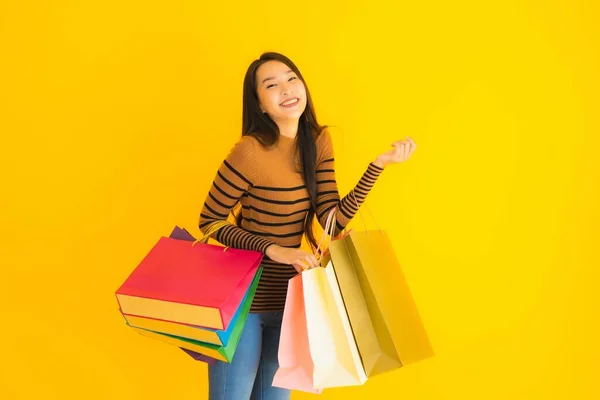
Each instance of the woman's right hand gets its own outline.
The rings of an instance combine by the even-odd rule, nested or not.
[[[314,254],[310,253],[298,248],[289,248],[273,244],[268,247],[265,254],[272,260],[280,263],[294,266],[298,273],[300,273],[304,270],[310,268],[319,267],[320,265]]]

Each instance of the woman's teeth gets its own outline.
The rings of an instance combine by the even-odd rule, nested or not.
[[[280,104],[283,106],[288,106],[296,104],[299,100],[297,99],[292,99],[290,100],[289,100]]]

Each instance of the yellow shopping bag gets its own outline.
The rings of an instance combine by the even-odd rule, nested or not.
[[[328,253],[337,275],[340,289],[365,370],[368,377],[394,370],[406,365],[432,357],[434,353],[418,311],[392,245],[385,231],[380,230],[354,231],[330,242],[328,248]],[[331,219],[335,224],[335,215]]]

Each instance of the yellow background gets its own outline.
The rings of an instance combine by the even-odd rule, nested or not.
[[[206,399],[206,367],[176,349],[143,337],[126,328],[118,312],[114,292],[160,235],[167,235],[176,223],[195,233],[199,211],[218,165],[240,134],[242,77],[248,64],[264,50],[287,53],[301,68],[311,89],[320,121],[332,125],[342,194],[352,187],[369,162],[395,140],[410,134],[419,146],[410,162],[386,169],[366,204],[393,241],[437,354],[436,358],[369,381],[363,388],[327,390],[322,399],[399,398],[416,399],[599,399],[597,380],[600,358],[597,287],[599,275],[600,169],[598,152],[600,147],[600,33],[597,1],[517,1],[329,2],[323,1],[279,2],[129,1],[5,1],[0,2],[1,266],[0,399]],[[362,229],[359,217],[352,226]],[[313,396],[295,394],[294,400]]]

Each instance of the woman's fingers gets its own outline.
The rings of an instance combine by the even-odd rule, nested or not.
[[[302,273],[304,271],[308,269],[315,268],[320,266],[320,262],[315,255],[309,253],[303,252],[304,253],[301,258],[296,259],[292,264],[298,273]]]
[[[414,140],[413,142],[408,136],[406,140],[400,140],[396,141],[391,145],[395,148],[392,153],[392,156],[395,162],[406,161],[410,156],[413,150],[413,146]]]
[[[314,268],[319,266],[319,263],[314,255],[307,255],[304,259],[309,268]]]
[[[409,138],[409,139],[411,143],[411,147],[410,151],[409,156],[412,155],[412,154],[415,150],[417,146],[413,139]]]
[[[406,155],[407,159],[412,155],[417,146],[414,140],[411,138],[407,136],[406,138],[409,145],[409,150]]]
[[[315,255],[311,255],[311,257],[314,267],[318,267],[320,266],[320,262],[319,261]]]
[[[305,263],[300,259],[295,260],[292,264],[298,273],[302,273],[303,271],[307,269],[307,267]]]

